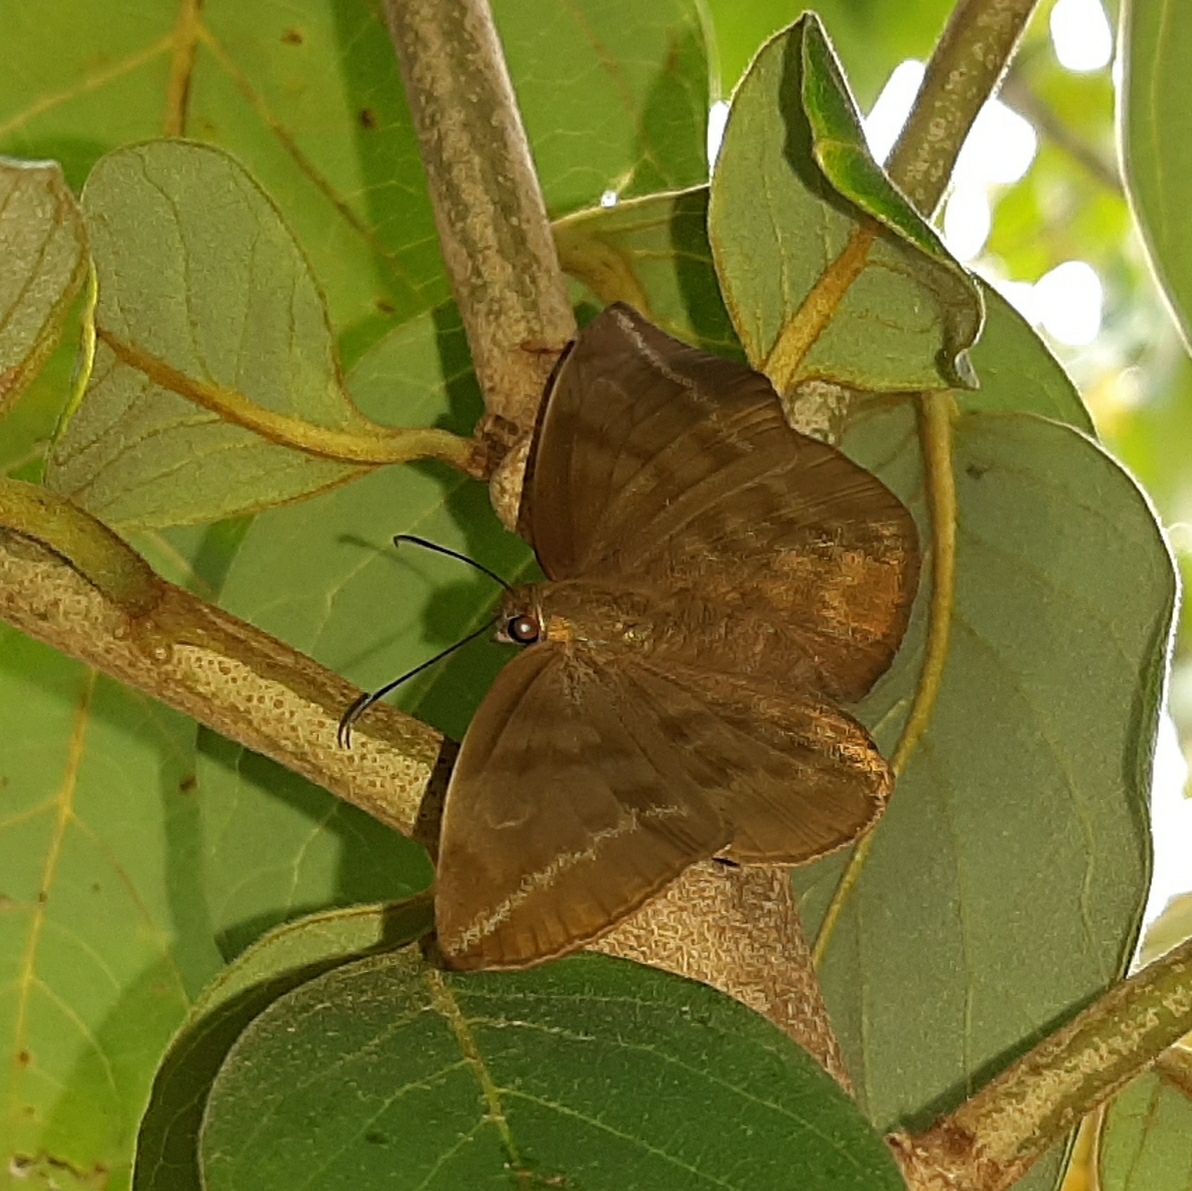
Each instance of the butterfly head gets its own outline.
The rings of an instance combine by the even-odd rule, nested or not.
[[[534,586],[512,587],[502,602],[497,621],[497,640],[521,646],[530,646],[547,638],[547,622]]]

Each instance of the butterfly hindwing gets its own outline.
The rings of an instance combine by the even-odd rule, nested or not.
[[[918,579],[917,533],[911,515],[881,482],[835,449],[790,429],[767,379],[737,363],[687,347],[663,333],[625,306],[611,306],[587,327],[563,365],[548,400],[530,474],[530,523],[533,543],[548,577],[644,581],[673,589],[687,584],[711,603],[771,613],[789,628],[792,641],[815,662],[823,692],[845,702],[859,699],[888,666],[903,635]]]
[[[721,675],[674,667],[663,669],[644,663],[632,663],[624,667],[622,681],[639,702],[649,706],[691,781],[701,787],[731,829],[732,841],[727,856],[744,863],[801,864],[850,843],[879,817],[893,781],[893,774],[865,729],[843,711],[813,695],[747,676]]]
[[[448,789],[441,836],[435,909],[440,947],[453,967],[517,967],[574,949],[628,914],[698,859],[709,857],[729,842],[722,819],[660,733],[654,710],[588,656],[543,643],[514,658],[501,672],[469,728]]]

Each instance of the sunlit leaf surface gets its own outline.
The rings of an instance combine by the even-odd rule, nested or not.
[[[0,314],[0,413],[23,389],[56,344],[69,304],[81,285],[86,269],[86,238],[81,215],[57,165],[51,162],[22,162],[0,157]]]
[[[876,392],[944,388],[972,383],[965,352],[977,337],[983,316],[980,295],[973,280],[945,251],[936,234],[885,177],[869,155],[851,96],[815,15],[807,15],[760,50],[735,96],[712,184],[709,234],[726,302],[751,363],[773,375],[775,356],[793,335],[802,345],[796,356],[796,380],[826,380]]]

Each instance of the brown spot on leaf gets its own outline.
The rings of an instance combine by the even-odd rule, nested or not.
[[[295,45],[300,45],[304,44],[305,38],[303,33],[297,28],[292,27],[286,29],[282,34],[281,39],[284,44]]]
[[[359,120],[362,127],[367,130],[374,130],[377,126],[377,118],[375,112],[370,108],[362,108],[359,114]]]

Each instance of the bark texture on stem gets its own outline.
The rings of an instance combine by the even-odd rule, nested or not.
[[[363,720],[348,751],[335,741],[339,719],[358,691],[346,681],[281,642],[155,576],[143,562],[152,590],[142,583],[132,607],[100,589],[53,548],[21,533],[0,527],[0,617],[22,631],[192,717],[226,737],[275,760],[407,835],[413,833],[423,793],[436,774],[445,743],[435,730],[387,706],[375,706]]]
[[[476,434],[489,448],[493,466],[532,428],[545,383],[562,350],[575,333],[575,323],[528,144],[487,0],[385,0],[385,12],[419,141],[444,262],[464,323],[487,414]],[[508,526],[516,524],[516,510],[497,509]]]
[[[1192,943],[1190,939],[1120,984],[994,1079],[943,1121],[916,1137],[897,1135],[890,1140],[912,1188],[973,1188],[982,1191],[1004,1191],[1022,1176],[1039,1156],[1064,1137],[1084,1116],[1124,1086],[1192,1028]]]
[[[959,0],[934,51],[913,109],[886,165],[888,174],[921,213],[930,219],[942,198],[957,157],[974,120],[1003,77],[1038,0]]]

